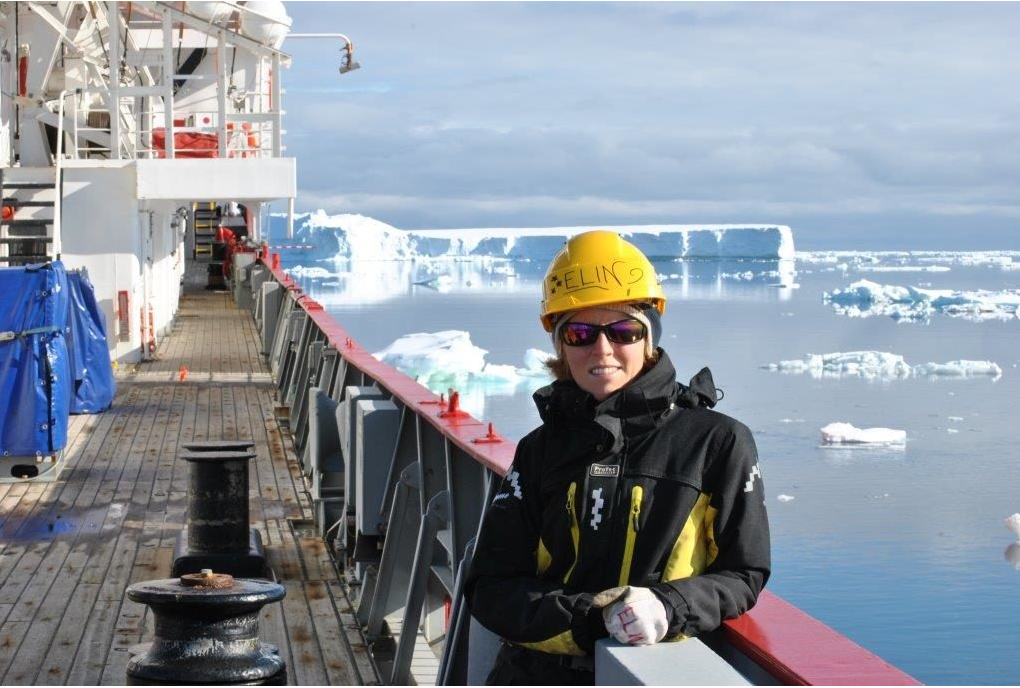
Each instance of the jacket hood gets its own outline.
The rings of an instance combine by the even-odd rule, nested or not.
[[[704,367],[691,380],[687,387],[676,381],[676,371],[666,352],[659,348],[660,357],[655,365],[629,384],[601,402],[597,402],[591,394],[583,390],[572,380],[559,380],[536,391],[533,396],[542,421],[547,424],[572,426],[587,425],[594,422],[608,430],[618,442],[625,435],[639,434],[653,429],[663,422],[671,410],[677,407],[694,408],[701,406],[711,408],[716,404],[718,394],[709,369]]]

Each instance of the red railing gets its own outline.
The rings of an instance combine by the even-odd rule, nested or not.
[[[917,680],[775,595],[764,591],[751,611],[736,619],[724,622],[722,635],[734,646],[782,684],[791,685],[922,685]],[[504,475],[512,463],[515,447],[514,442],[477,442],[489,437],[490,427],[468,415],[441,414],[440,397],[407,376],[376,359],[314,301],[278,266],[273,267],[270,260],[263,261],[280,284],[297,295],[297,302],[326,336],[329,343],[352,365],[378,382],[409,408],[419,409],[419,414],[462,451],[499,475]]]

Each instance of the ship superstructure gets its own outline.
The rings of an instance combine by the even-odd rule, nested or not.
[[[280,73],[290,60],[279,48],[290,27],[281,3],[43,2],[7,2],[0,4],[0,30],[5,38],[0,56],[0,158],[4,213],[0,229],[0,263],[11,266],[60,258],[69,269],[87,268],[108,325],[112,359],[133,362],[152,352],[177,312],[185,261],[208,250],[222,212],[204,212],[234,202],[236,222],[253,242],[261,240],[261,206],[272,199],[293,202],[296,191],[296,160],[284,156]]]

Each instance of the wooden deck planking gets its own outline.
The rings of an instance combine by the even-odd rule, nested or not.
[[[263,534],[270,566],[288,594],[282,603],[264,607],[261,637],[279,647],[291,680],[303,683],[378,683],[377,674],[321,539],[297,536],[289,519],[309,520],[312,506],[290,440],[273,415],[275,387],[258,352],[257,334],[249,312],[236,309],[226,294],[201,291],[184,295],[174,331],[162,338],[155,361],[120,368],[115,405],[102,415],[73,417],[69,424],[65,468],[56,483],[31,482],[0,485],[0,681],[3,685],[124,684],[130,646],[152,638],[152,616],[148,609],[125,598],[125,588],[134,582],[168,577],[176,535],[186,518],[188,466],[176,458],[181,442],[204,439],[251,439],[257,456],[250,464],[251,524]],[[182,364],[189,370],[186,381],[178,381]]]

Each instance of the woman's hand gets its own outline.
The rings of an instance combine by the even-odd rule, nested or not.
[[[604,591],[595,596],[595,606],[601,606],[606,628],[610,635],[620,643],[634,645],[645,645],[657,643],[665,637],[668,627],[668,617],[665,607],[656,595],[648,588],[627,586]]]

